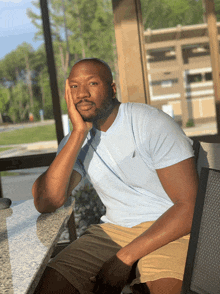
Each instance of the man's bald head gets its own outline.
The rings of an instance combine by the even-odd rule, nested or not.
[[[71,93],[71,97],[74,104],[76,108],[82,117],[84,121],[90,122],[94,122],[96,125],[96,127],[100,127],[109,117],[115,108],[119,103],[116,97],[116,86],[113,80],[111,70],[107,63],[99,59],[95,58],[89,58],[80,60],[74,64],[71,71],[68,79]]]
[[[74,76],[75,72],[78,72],[79,70],[83,70],[89,67],[94,69],[94,73],[99,74],[99,75],[103,81],[108,82],[106,83],[111,84],[113,83],[113,79],[111,70],[108,64],[100,59],[96,58],[86,58],[80,60],[75,63],[71,70],[70,75],[69,77]]]

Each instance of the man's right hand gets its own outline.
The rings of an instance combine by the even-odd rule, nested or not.
[[[65,95],[65,99],[67,104],[68,112],[69,117],[73,126],[73,130],[76,131],[88,133],[92,128],[93,127],[93,123],[91,122],[85,122],[78,111],[77,110],[73,102],[73,101],[70,88],[68,79],[66,80]]]

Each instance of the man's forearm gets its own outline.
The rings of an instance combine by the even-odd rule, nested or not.
[[[194,207],[190,207],[185,204],[181,203],[175,204],[160,217],[154,223],[149,229],[126,246],[120,250],[117,254],[118,258],[128,265],[133,265],[134,262],[150,253],[175,240],[181,237],[190,233],[191,229]]]
[[[68,196],[67,193],[69,185],[70,179],[74,165],[82,145],[86,137],[86,134],[80,133],[72,133],[66,144],[54,160],[45,174],[41,175],[35,182],[33,186],[32,191],[36,208],[40,212],[50,212],[55,211],[58,207],[62,206]]]

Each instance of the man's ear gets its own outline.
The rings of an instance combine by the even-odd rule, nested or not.
[[[112,92],[112,98],[116,98],[116,84],[114,82],[111,84]]]

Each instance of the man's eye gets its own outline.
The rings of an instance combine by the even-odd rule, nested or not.
[[[76,85],[72,85],[71,88],[76,88],[78,86]]]
[[[90,85],[97,85],[99,83],[95,82],[90,82]]]

